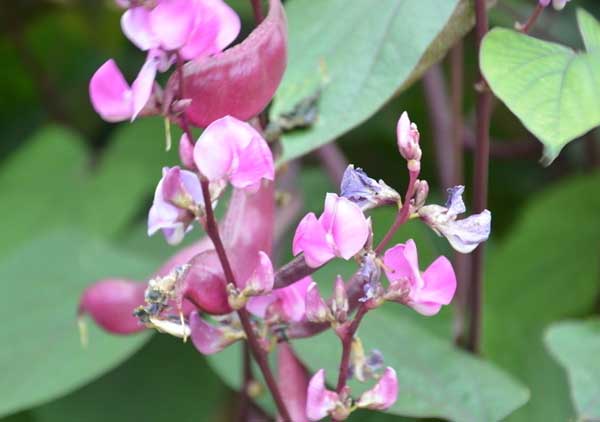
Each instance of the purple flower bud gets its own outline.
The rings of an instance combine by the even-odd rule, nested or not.
[[[193,152],[194,146],[185,133],[180,137],[179,150],[179,157],[182,164],[188,169],[196,171],[196,168],[193,157]]]
[[[358,205],[363,211],[384,205],[397,203],[401,196],[381,180],[378,182],[370,177],[360,168],[355,169],[353,165],[349,165],[344,173],[340,188],[341,196],[346,198]]]
[[[391,407],[396,402],[398,391],[398,385],[396,373],[394,369],[390,367],[387,367],[383,375],[374,387],[369,390],[364,392],[356,403],[357,407],[362,408],[366,408],[376,410],[385,410]]]
[[[348,298],[344,281],[340,275],[338,275],[334,284],[333,296],[331,304],[331,310],[336,321],[343,324],[347,319],[349,307]]]
[[[135,308],[144,302],[144,292],[146,288],[145,284],[128,280],[116,279],[107,279],[98,282],[88,287],[81,296],[78,312],[80,316],[84,314],[89,314],[96,323],[105,330],[111,333],[118,334],[129,334],[141,331],[145,328],[132,313]]]
[[[457,216],[465,211],[465,206],[462,198],[462,194],[464,190],[464,186],[457,186],[448,190],[449,196],[445,206],[433,205],[428,205],[421,208],[418,213],[422,220],[430,226],[436,233],[447,238],[452,247],[460,253],[468,253],[472,251],[481,243],[487,240],[490,234],[491,228],[491,211],[485,210],[479,214],[475,214],[461,220],[457,220]]]
[[[333,316],[328,306],[320,294],[318,290],[317,284],[313,282],[309,286],[306,295],[306,319],[311,322],[320,323],[334,320]]]
[[[235,342],[244,338],[243,330],[225,325],[213,325],[204,320],[198,313],[194,311],[189,316],[189,322],[191,330],[191,338],[194,345],[202,354],[209,355],[219,352]]]

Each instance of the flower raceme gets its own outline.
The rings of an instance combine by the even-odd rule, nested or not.
[[[112,58],[102,65],[91,78],[89,89],[90,97],[93,107],[104,120],[111,122],[135,119],[148,104],[152,96],[156,71],[166,72],[178,56],[185,61],[211,55],[220,52],[236,38],[240,30],[240,20],[234,11],[221,0],[159,0],[148,4],[133,5],[128,2],[118,3],[123,6],[132,6],[122,15],[121,24],[124,33],[138,48],[148,52],[146,60],[133,84],[129,86]]]
[[[409,240],[404,244],[399,244],[387,250],[384,255],[384,268],[390,285],[385,298],[403,303],[424,315],[429,316],[437,314],[440,310],[442,305],[448,305],[451,301],[456,290],[456,277],[450,261],[442,256],[438,257],[422,274],[419,268],[418,258],[416,246],[414,240]]]
[[[369,223],[360,208],[356,204],[345,198],[333,193],[328,193],[325,200],[324,211],[318,219],[314,213],[307,214],[301,221],[297,227],[293,241],[293,254],[297,255],[303,252],[306,263],[311,267],[318,267],[335,257],[340,257],[347,260],[357,254],[363,247],[368,239],[370,230]]]

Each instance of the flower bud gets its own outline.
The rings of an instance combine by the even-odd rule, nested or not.
[[[427,180],[417,180],[415,183],[415,199],[414,208],[418,210],[420,208],[424,205],[428,196],[429,190],[429,186]]]
[[[258,252],[259,257],[257,265],[249,279],[243,284],[245,285],[242,292],[246,297],[264,295],[271,292],[273,290],[274,280],[274,270],[271,261],[266,253],[262,251]]]
[[[189,320],[192,342],[197,349],[203,354],[208,355],[216,353],[223,350],[228,346],[241,339],[245,338],[243,331],[238,328],[218,323],[214,325],[207,322],[195,311],[190,313]]]
[[[402,114],[397,124],[397,142],[400,153],[409,163],[409,167],[412,165],[415,169],[421,158],[422,153],[419,144],[419,140],[420,136],[416,124],[411,122],[406,111],[402,113]],[[419,170],[420,168],[420,164],[418,164]]]
[[[387,367],[383,375],[374,387],[364,392],[356,403],[357,407],[362,408],[366,408],[376,410],[385,410],[391,407],[396,402],[398,391],[398,385],[396,373],[394,369],[390,367]]]
[[[86,288],[81,297],[78,312],[80,317],[84,314],[89,314],[96,323],[105,330],[111,333],[118,334],[129,334],[142,331],[145,327],[131,314],[136,307],[144,302],[144,292],[146,288],[145,284],[127,280],[115,279],[107,279],[98,282]]]
[[[349,307],[348,298],[345,285],[342,277],[338,275],[334,284],[334,288],[332,301],[331,306],[331,310],[336,321],[343,324],[347,319]]]
[[[310,284],[306,293],[306,317],[309,322],[321,323],[331,321],[334,319],[330,309],[320,294],[318,290],[317,284],[313,282]]]
[[[194,146],[186,134],[183,134],[180,139],[179,146],[179,157],[182,164],[186,167],[191,170],[196,170],[196,168],[193,157],[193,152]]]
[[[343,176],[340,189],[340,196],[345,197],[359,206],[363,211],[387,204],[396,204],[400,199],[400,194],[390,187],[381,180],[378,182],[371,178],[360,168],[355,169],[353,165],[349,165],[346,169]]]

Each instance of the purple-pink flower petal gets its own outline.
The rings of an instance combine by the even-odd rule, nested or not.
[[[240,339],[236,336],[229,336],[227,332],[222,328],[209,323],[202,318],[196,311],[190,313],[189,318],[189,323],[191,331],[191,336],[192,342],[198,351],[205,355],[211,355],[219,352]]]
[[[278,385],[283,399],[290,416],[293,422],[304,422],[308,421],[306,413],[307,391],[309,380],[309,375],[305,367],[296,356],[290,344],[283,342],[278,344],[277,350],[278,374],[277,372]],[[279,418],[279,422],[287,422]]]
[[[396,402],[398,391],[398,384],[396,372],[393,368],[387,367],[384,373],[375,386],[369,390],[365,391],[358,400],[357,406],[361,408],[366,408],[376,410],[386,410],[392,406]]]
[[[153,33],[163,49],[167,51],[176,50],[182,47],[188,39],[194,27],[197,10],[195,1],[185,0],[161,0],[154,9],[150,12],[150,25]]]
[[[147,8],[143,6],[139,6],[126,10],[121,18],[121,27],[123,32],[130,41],[139,48],[144,51],[146,51],[159,46],[159,42],[153,32],[150,21],[150,17],[151,11]]]
[[[133,103],[133,95],[131,89],[125,80],[121,72],[114,61],[111,59],[106,62],[95,72],[90,81],[89,90],[90,98],[95,111],[105,120],[109,122],[116,122],[126,120],[132,117]]]
[[[317,421],[325,417],[334,410],[337,404],[340,400],[338,394],[332,391],[326,389],[325,382],[325,373],[324,369],[321,369],[314,374],[309,383],[307,393],[307,398],[306,413],[310,421]]]
[[[303,251],[306,263],[313,268],[319,267],[334,257],[335,253],[331,245],[327,240],[327,233],[316,217],[314,213],[309,213],[301,220],[297,228],[293,241],[293,254],[297,255]]]
[[[149,100],[152,94],[157,68],[157,59],[154,53],[151,51],[148,55],[147,59],[138,74],[132,85],[132,94],[133,106],[131,118],[132,122],[137,117]]]

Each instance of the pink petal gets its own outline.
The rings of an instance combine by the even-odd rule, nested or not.
[[[262,251],[258,252],[259,257],[258,264],[249,279],[242,283],[238,282],[239,287],[243,288],[246,287],[250,287],[253,291],[262,294],[270,293],[273,289],[274,279],[274,272],[272,264],[267,254]]]
[[[173,50],[177,50],[185,44],[193,29],[197,11],[197,9],[194,1],[186,0],[161,0],[155,8],[150,13],[150,24],[153,33],[163,49],[168,51]]]
[[[411,122],[406,111],[404,111],[398,121],[396,130],[397,132],[397,140],[399,149],[404,149],[409,145],[410,141],[410,128]]]
[[[239,17],[234,10],[221,0],[200,0],[200,3],[204,3],[215,15],[218,22],[218,34],[216,40],[216,46],[219,51],[223,50],[237,38],[241,28],[241,22]]]
[[[207,322],[195,311],[189,314],[189,321],[191,332],[191,338],[193,343],[197,350],[206,355],[214,354],[221,351],[239,339],[227,335],[227,334],[224,330]]]
[[[325,386],[325,373],[324,369],[320,369],[311,379],[308,386],[306,413],[310,421],[317,421],[327,416],[330,412],[334,410],[339,399],[339,396],[335,392],[327,390]]]
[[[280,0],[270,0],[270,8],[268,16],[243,42],[215,56],[192,61],[184,65],[184,82],[186,89],[186,94],[193,102],[185,111],[195,126],[205,127],[217,119],[230,114],[242,120],[248,120],[262,111],[271,99],[282,78],[285,69],[287,57],[287,33],[285,13]],[[166,91],[177,91],[179,86],[178,76],[175,72],[167,84]],[[232,35],[223,36],[224,40]]]
[[[306,414],[307,391],[309,380],[309,375],[306,369],[296,356],[291,346],[287,343],[279,343],[277,356],[278,360],[278,369],[277,378],[280,391],[287,409],[293,422],[304,422],[308,421]]]
[[[272,153],[265,140],[255,130],[256,134],[252,139],[247,147],[238,151],[239,163],[237,169],[232,173],[231,180],[232,185],[238,188],[248,188],[254,191],[263,179],[274,181],[274,166]]]
[[[452,265],[446,257],[440,256],[429,266],[423,274],[423,279],[426,285],[419,291],[419,299],[426,302],[432,302],[444,305],[448,305],[451,301],[456,291],[457,281]]]
[[[313,282],[312,277],[308,276],[284,288],[275,290],[274,293],[280,301],[281,309],[285,316],[288,322],[298,322],[305,319],[306,305],[306,296],[308,288]]]
[[[121,23],[121,28],[128,39],[139,48],[144,51],[157,47],[159,45],[158,41],[152,32],[150,21],[150,10],[142,6],[129,9],[122,14]]]
[[[195,164],[193,158],[193,153],[194,145],[191,141],[186,134],[183,134],[180,139],[179,146],[179,157],[182,164],[186,167],[192,170],[195,170]]]
[[[333,251],[327,240],[327,234],[320,223],[317,219],[314,213],[308,213],[301,221],[297,227],[293,241],[293,252],[295,256],[304,251],[304,256],[307,264],[314,268],[321,266],[335,256]]]
[[[357,205],[345,198],[336,197],[336,208],[331,231],[339,256],[345,259],[350,259],[362,249],[368,239],[369,233],[369,225],[362,211]],[[336,194],[327,194],[328,197]]]
[[[384,255],[384,263],[387,268],[385,269],[388,279],[395,281],[405,278],[411,280],[413,284],[416,279],[420,279],[420,274],[418,264],[418,260],[416,246],[412,239],[403,244],[399,244],[387,250]]]
[[[109,122],[116,122],[129,119],[132,115],[132,92],[113,59],[111,59],[106,62],[95,72],[90,81],[89,90],[90,98],[95,111],[105,120]]]
[[[148,102],[152,94],[157,67],[157,62],[152,52],[150,52],[136,79],[132,84],[133,112],[131,119],[133,121]]]
[[[322,297],[319,291],[316,283],[311,283],[307,289],[305,302],[306,314],[306,319],[311,322],[318,322],[316,323],[327,321],[330,311],[325,301]]]
[[[145,283],[140,283],[128,280],[120,279],[108,279],[99,281],[86,288],[80,299],[79,309],[78,314],[89,314],[96,323],[106,331],[116,334],[130,334],[144,330],[145,328],[132,313],[134,309],[144,303],[144,294],[146,287]]]
[[[357,403],[357,407],[379,410],[385,410],[391,407],[396,402],[398,391],[398,385],[396,372],[393,368],[387,367],[384,373],[375,386],[362,394]]]
[[[236,135],[239,131],[228,116],[211,123],[204,131],[194,146],[194,150],[193,155],[196,166],[199,170],[208,180],[213,181],[223,180],[233,169],[235,165],[236,153]]]

